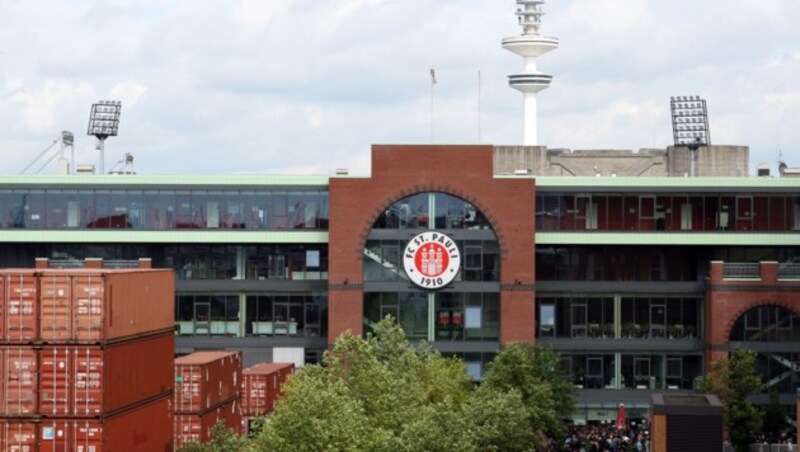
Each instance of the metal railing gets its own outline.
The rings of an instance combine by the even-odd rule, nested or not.
[[[800,263],[780,263],[778,267],[778,279],[800,279]]]
[[[103,260],[103,268],[108,269],[132,269],[139,268],[139,260]]]
[[[760,263],[723,263],[723,278],[728,279],[744,278],[745,279],[760,279]]]
[[[77,259],[52,259],[48,261],[48,268],[59,269],[70,269],[85,268],[85,261]]]

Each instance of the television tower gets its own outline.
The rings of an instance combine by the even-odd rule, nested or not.
[[[557,48],[559,43],[557,38],[540,36],[541,18],[544,14],[543,9],[544,0],[516,0],[518,21],[523,31],[522,35],[502,39],[503,48],[524,57],[524,71],[509,76],[509,86],[523,93],[524,101],[523,146],[534,146],[538,144],[537,108],[537,93],[550,85],[553,76],[538,72],[536,64],[536,58],[548,52]]]

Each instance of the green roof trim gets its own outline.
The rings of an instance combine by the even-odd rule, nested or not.
[[[312,231],[232,231],[228,230],[214,231],[185,230],[147,231],[123,229],[114,230],[96,229],[89,230],[0,230],[0,242],[5,243],[139,243],[212,244],[321,244],[328,243],[328,232]]]
[[[679,189],[695,190],[700,188],[713,190],[722,189],[733,190],[745,192],[751,189],[800,189],[800,178],[735,177],[697,177],[693,178],[683,177],[581,177],[515,176],[497,176],[497,178],[534,178],[538,188],[584,188],[588,191],[599,189],[606,191],[613,188],[627,189],[631,188],[642,189],[650,188],[657,189]]]
[[[272,186],[314,186],[327,187],[331,176],[311,175],[306,176],[298,175],[239,175],[230,175],[0,175],[0,189],[7,185],[13,187],[22,185],[83,186],[119,186],[123,188],[134,186],[199,186],[204,188],[208,187],[241,186],[267,187]]]
[[[797,246],[800,242],[800,232],[785,233],[777,232],[768,232],[764,233],[752,232],[739,233],[733,232],[710,232],[706,233],[690,232],[619,232],[580,231],[576,232],[536,232],[536,245],[661,245],[680,246],[684,245],[703,246]]]

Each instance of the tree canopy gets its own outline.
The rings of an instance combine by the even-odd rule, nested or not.
[[[282,396],[260,433],[241,444],[235,443],[223,432],[218,432],[220,446],[232,445],[235,449],[192,449],[207,452],[220,450],[319,451],[378,451],[387,450],[410,451],[527,451],[536,449],[545,431],[557,431],[562,424],[560,416],[573,408],[573,388],[558,375],[558,354],[523,344],[510,344],[498,354],[479,387],[472,382],[461,358],[445,357],[425,344],[414,346],[407,341],[402,329],[390,317],[377,324],[374,333],[362,338],[345,332],[324,355],[323,365],[307,365],[285,384]]]
[[[728,358],[713,360],[710,371],[700,381],[700,389],[718,396],[723,403],[724,411],[724,424],[728,427],[731,443],[739,450],[747,450],[757,433],[761,430],[763,419],[761,411],[747,398],[752,395],[761,392],[763,388],[763,383],[757,368],[757,353],[751,350],[741,349],[735,349]]]

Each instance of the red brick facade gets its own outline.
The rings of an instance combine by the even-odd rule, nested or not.
[[[724,262],[711,262],[710,277],[708,281],[705,306],[706,370],[714,359],[727,356],[727,350],[730,334],[735,322],[747,311],[758,306],[765,305],[781,306],[800,316],[800,304],[796,296],[800,290],[800,281],[782,281],[778,279],[778,262],[761,262],[758,280],[724,279]]]
[[[405,145],[375,145],[372,149],[372,178],[331,178],[330,183],[330,212],[329,243],[334,244],[329,250],[329,339],[331,343],[344,331],[350,330],[357,334],[363,334],[363,305],[362,262],[364,245],[374,222],[387,206],[400,199],[421,192],[443,192],[465,199],[482,211],[493,227],[501,247],[500,343],[520,341],[534,342],[535,323],[534,262],[535,258],[534,217],[535,182],[531,179],[493,178],[493,147],[486,145],[457,146]]]

